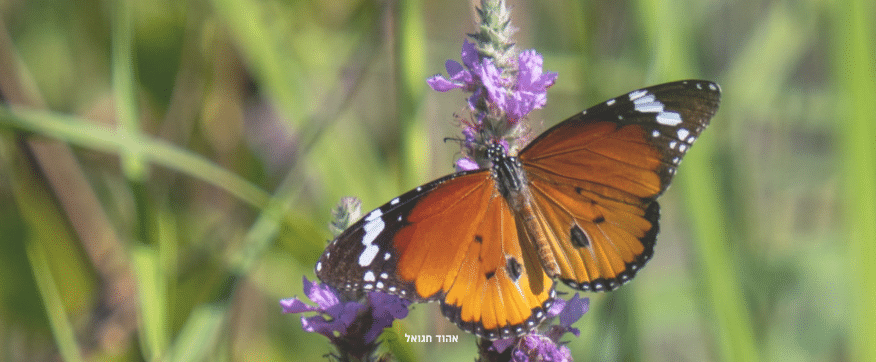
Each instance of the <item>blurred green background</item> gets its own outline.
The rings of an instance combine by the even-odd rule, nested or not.
[[[445,59],[458,59],[464,34],[475,31],[471,1],[259,1],[251,0],[41,1],[7,0],[0,9],[0,167],[0,361],[108,360],[209,361],[320,360],[332,350],[325,337],[303,333],[298,316],[281,314],[278,299],[302,295],[302,275],[314,279],[312,268],[327,240],[330,211],[342,196],[360,196],[366,211],[419,184],[451,172],[456,147],[441,140],[460,134],[454,114],[464,114],[464,94],[431,92],[424,79],[443,70]],[[595,103],[644,86],[686,78],[712,79],[723,86],[722,108],[684,162],[673,186],[662,199],[663,215],[655,257],[632,283],[611,294],[589,294],[592,310],[577,323],[583,334],[568,344],[578,360],[876,361],[876,51],[876,4],[872,0],[636,1],[510,1],[520,49],[534,48],[545,56],[545,68],[560,73],[545,109],[530,115],[536,133]],[[410,317],[395,324],[384,345],[403,360],[472,360],[475,356],[474,338],[443,319],[435,303],[415,306]],[[459,334],[458,343],[406,344],[402,334]]]

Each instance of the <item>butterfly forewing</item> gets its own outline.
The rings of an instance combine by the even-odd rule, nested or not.
[[[542,223],[551,232],[545,233],[561,270],[560,279],[575,288],[585,290],[610,290],[631,279],[651,256],[658,229],[659,206],[654,200],[666,190],[682,158],[717,110],[720,96],[719,86],[711,82],[690,80],[665,84],[638,90],[602,103],[572,117],[545,132],[523,149],[519,155],[530,182],[530,193]]]
[[[396,248],[406,249],[413,240],[406,240],[397,235],[410,225],[409,216],[415,213],[415,208],[420,207],[419,215],[432,209],[435,205],[420,202],[423,198],[443,185],[453,184],[452,189],[443,188],[445,194],[449,189],[461,196],[484,186],[471,180],[484,180],[489,175],[484,170],[451,175],[418,187],[392,200],[386,204],[366,214],[363,218],[346,229],[330,243],[316,265],[317,276],[324,282],[337,288],[352,290],[383,290],[406,298],[416,302],[435,300],[439,296],[416,293],[415,278],[402,278],[398,273],[398,262],[404,251]],[[451,202],[459,199],[447,198],[444,202]],[[416,247],[410,244],[411,252],[416,252]]]

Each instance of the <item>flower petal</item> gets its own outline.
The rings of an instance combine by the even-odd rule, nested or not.
[[[554,72],[543,72],[543,57],[534,50],[528,50],[521,53],[518,58],[519,69],[518,74],[518,87],[524,90],[532,92],[540,92],[553,85],[557,78],[558,74]]]
[[[299,313],[306,312],[319,311],[320,309],[306,304],[302,301],[295,297],[296,298],[281,299],[280,304],[283,310],[283,313]]]
[[[321,285],[316,282],[309,283],[305,277],[304,289],[310,300],[317,304],[320,308],[324,310],[338,304],[339,302],[339,298],[333,289],[327,285]]]
[[[476,162],[468,157],[464,157],[457,160],[455,166],[457,171],[464,171],[475,170],[481,167]]]
[[[445,92],[450,90],[464,87],[464,85],[459,83],[448,80],[440,75],[436,75],[427,79],[427,84],[434,90],[441,92]]]
[[[470,43],[465,39],[462,46],[461,57],[463,63],[466,67],[470,69],[474,69],[479,62],[480,64],[480,56],[478,53],[474,43]]]
[[[483,62],[478,74],[489,97],[491,102],[500,107],[504,111],[508,111],[505,107],[507,100],[507,90],[505,87],[505,79],[501,76],[501,72],[499,70],[490,59],[485,59]]]
[[[335,338],[334,333],[336,331],[340,334],[345,334],[348,327],[335,321],[327,321],[320,315],[309,317],[310,318],[301,317],[302,328],[308,332],[313,332],[321,334],[331,339]]]
[[[450,78],[456,77],[459,73],[464,71],[462,64],[453,60],[448,60],[445,62],[445,66],[447,73],[452,77]]]
[[[334,320],[340,321],[346,325],[350,325],[356,318],[360,312],[364,311],[367,306],[357,302],[343,302],[326,309],[324,313],[330,316]]]
[[[510,338],[500,339],[493,342],[490,348],[494,350],[499,353],[503,353],[508,348],[514,345],[517,340],[514,336]]]
[[[577,292],[566,304],[559,316],[560,325],[567,327],[569,327],[583,316],[589,310],[589,298],[580,298]]]

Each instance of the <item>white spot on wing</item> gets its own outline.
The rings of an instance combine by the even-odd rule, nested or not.
[[[679,128],[677,132],[677,133],[679,140],[685,140],[688,135],[689,135],[689,131],[687,129],[683,128]]]
[[[656,119],[658,123],[669,126],[675,126],[682,123],[682,120],[680,114],[676,112],[663,112],[662,111],[657,115]]]
[[[376,280],[373,272],[369,270],[363,276],[363,280],[367,282],[372,282]]]
[[[372,221],[379,217],[383,215],[382,211],[380,209],[376,209],[374,210],[366,216],[365,220],[368,221]]]
[[[395,205],[399,203],[399,198],[397,197],[393,199],[392,199],[390,203],[390,205]]]
[[[613,106],[611,105],[615,104],[616,100],[615,99],[611,99],[607,101],[606,100],[606,105],[609,106]]]
[[[379,208],[370,213],[365,219],[366,223],[363,228],[365,230],[365,234],[362,239],[362,243],[365,247],[365,248],[360,255],[358,262],[360,266],[364,267],[371,264],[379,251],[379,247],[373,244],[377,237],[385,229],[385,224],[381,216],[383,215]]]
[[[656,137],[660,136],[660,131],[655,129],[656,130],[653,130],[651,135],[656,138]]]
[[[628,95],[631,101],[634,101],[639,98],[647,94],[648,93],[647,90],[639,90],[629,93]]]
[[[646,113],[659,113],[664,111],[664,104],[657,100],[653,94],[646,94],[644,93],[633,100],[634,105],[634,109],[639,112]]]
[[[370,265],[379,250],[379,247],[375,245],[369,245],[361,252],[359,259],[359,265],[364,267]]]

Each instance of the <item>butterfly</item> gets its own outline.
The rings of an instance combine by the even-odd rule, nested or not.
[[[651,259],[658,230],[659,206],[656,200],[668,187],[681,160],[718,110],[721,90],[715,82],[688,80],[647,87],[609,100],[573,116],[542,133],[514,156],[507,155],[504,147],[494,143],[487,151],[492,167],[455,173],[417,187],[370,212],[331,241],[314,268],[320,280],[338,289],[387,292],[414,302],[440,301],[442,313],[462,329],[489,340],[527,334],[543,320],[556,295],[554,279],[581,291],[610,291],[629,281]]]

